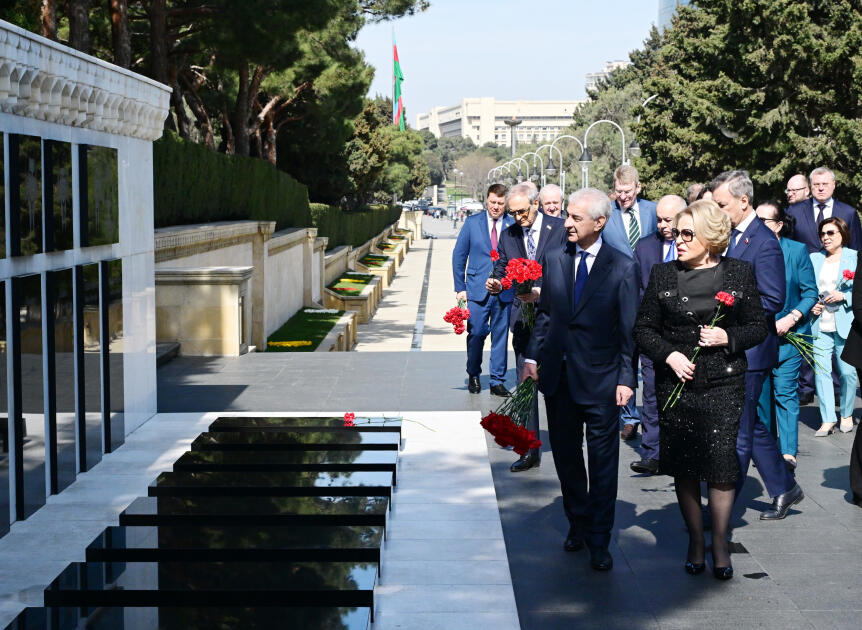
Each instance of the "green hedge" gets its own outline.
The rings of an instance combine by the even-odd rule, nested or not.
[[[401,206],[372,206],[364,210],[346,212],[337,207],[324,204],[311,203],[310,207],[313,225],[318,228],[318,236],[329,238],[327,247],[331,248],[343,245],[359,246],[380,233],[386,228],[399,220],[401,213]]]
[[[153,144],[155,227],[233,220],[276,220],[276,230],[291,227],[308,227],[312,225],[307,187],[262,159],[217,153],[202,145],[184,141],[174,134],[168,132]]]

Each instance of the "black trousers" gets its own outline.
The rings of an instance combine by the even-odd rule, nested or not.
[[[583,537],[588,544],[594,547],[608,547],[614,520],[618,481],[619,439],[617,434],[619,411],[614,399],[609,399],[606,404],[590,405],[579,404],[570,397],[565,367],[554,396],[545,396],[550,441],[557,473],[561,486],[564,509],[572,529]],[[588,471],[586,470],[583,450],[583,441],[586,434]]]
[[[859,436],[862,434],[862,424],[856,428],[856,433],[851,452],[849,473],[850,479],[850,485],[853,501],[856,505],[862,508],[862,437]],[[858,377],[862,377],[862,370],[857,370]]]

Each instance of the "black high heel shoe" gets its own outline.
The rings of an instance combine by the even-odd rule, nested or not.
[[[686,572],[690,575],[698,575],[704,572],[705,568],[705,563],[694,563],[690,561],[686,561],[684,567]]]
[[[728,580],[732,578],[734,573],[732,566],[725,567],[721,567],[713,566],[713,573],[715,578],[721,580]]]

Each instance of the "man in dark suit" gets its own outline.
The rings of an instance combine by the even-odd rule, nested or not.
[[[472,393],[479,393],[481,389],[479,377],[485,340],[490,332],[491,337],[490,378],[490,390],[492,394],[504,397],[509,395],[504,383],[507,366],[507,351],[509,311],[513,297],[511,289],[493,297],[487,291],[485,283],[493,268],[491,251],[498,249],[500,236],[504,229],[513,223],[510,217],[505,216],[505,203],[506,187],[501,184],[493,184],[487,191],[486,203],[487,211],[472,215],[465,220],[457,239],[452,258],[455,293],[456,300],[466,300],[470,311],[467,327],[467,360],[468,390]]]
[[[773,498],[772,506],[761,514],[761,520],[776,520],[784,518],[791,506],[802,500],[804,494],[785,464],[777,444],[764,423],[759,421],[757,411],[758,402],[766,376],[778,362],[778,345],[775,327],[775,315],[783,309],[786,291],[783,253],[775,234],[759,220],[753,209],[753,183],[745,170],[723,172],[712,183],[713,199],[729,217],[733,228],[726,256],[749,262],[754,272],[763,307],[771,332],[762,343],[746,351],[747,366],[745,403],[740,421],[737,445],[740,469],[736,495],[742,489],[752,457],[769,495]]]
[[[608,550],[614,518],[618,474],[619,448],[616,433],[619,411],[633,396],[635,377],[632,367],[633,342],[632,330],[637,310],[637,282],[634,260],[602,242],[602,232],[612,211],[606,194],[592,187],[574,192],[568,199],[565,223],[568,241],[565,248],[547,256],[535,327],[526,351],[522,378],[538,378],[538,386],[545,398],[550,440],[562,492],[564,508],[570,527],[563,546],[566,551],[577,551],[587,544],[593,570],[610,570],[614,562]],[[582,444],[586,432],[589,472],[585,470]],[[542,365],[541,374],[537,370],[536,361]]]
[[[819,223],[825,218],[838,217],[844,220],[850,231],[851,240],[848,246],[858,251],[862,248],[862,226],[855,209],[851,206],[833,198],[835,186],[835,177],[832,171],[825,167],[818,167],[811,172],[810,179],[812,198],[795,203],[788,208],[786,213],[794,217],[796,223],[793,238],[807,245],[809,253],[820,251],[822,247],[819,235]]]
[[[687,207],[686,200],[676,195],[666,195],[658,201],[656,210],[657,220],[657,233],[640,239],[634,250],[634,258],[637,264],[638,274],[639,304],[648,284],[653,265],[677,259],[675,242],[671,233],[674,218],[676,214]],[[655,388],[655,372],[653,362],[645,355],[640,355],[643,385],[643,400],[641,454],[641,459],[630,464],[632,470],[639,473],[654,474],[658,473],[659,455],[659,436],[658,411]]]
[[[525,183],[512,186],[506,196],[506,206],[515,223],[507,228],[502,234],[498,250],[500,257],[495,266],[495,278],[489,278],[485,285],[491,294],[500,293],[503,286],[498,278],[503,278],[509,259],[526,258],[538,261],[544,268],[546,255],[562,248],[566,242],[566,233],[563,219],[539,213],[539,198],[535,188]],[[538,280],[531,293],[517,295],[510,312],[510,330],[512,334],[512,344],[516,359],[516,374],[523,372],[524,353],[532,332],[522,320],[521,303],[535,303],[540,295],[541,280]],[[539,465],[541,454],[539,448],[531,450],[510,466],[511,472],[520,472]],[[526,428],[539,436],[538,395],[533,402],[533,411]]]
[[[616,198],[612,205],[611,215],[603,232],[603,240],[626,255],[632,257],[635,246],[641,238],[654,234],[657,228],[655,211],[656,203],[638,197],[641,187],[637,170],[628,164],[617,168],[614,173],[614,191]],[[629,404],[619,411],[622,428],[620,436],[622,440],[627,441],[637,438],[637,426],[640,420],[634,396]]]

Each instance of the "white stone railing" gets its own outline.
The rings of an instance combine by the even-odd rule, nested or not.
[[[0,112],[152,141],[161,136],[169,104],[170,88],[150,79],[76,51],[4,21],[0,21]]]

